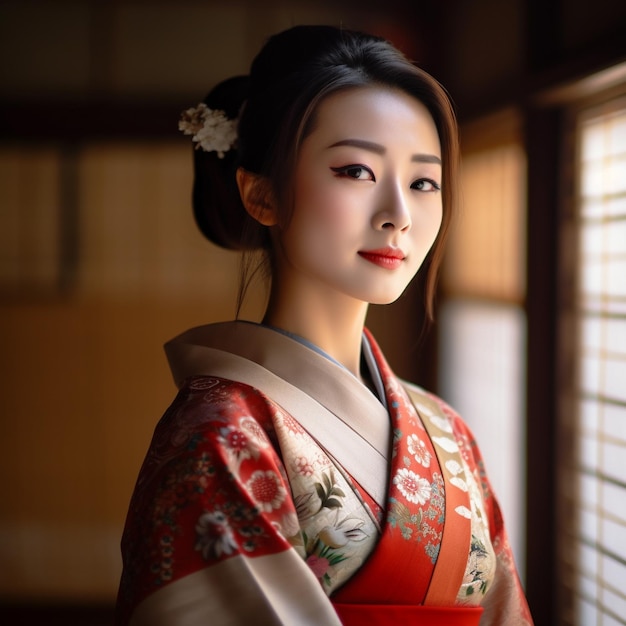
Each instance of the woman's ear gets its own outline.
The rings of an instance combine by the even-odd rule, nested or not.
[[[267,180],[263,177],[239,167],[236,172],[236,179],[243,205],[250,216],[265,226],[275,226],[278,222],[278,217],[277,212]]]

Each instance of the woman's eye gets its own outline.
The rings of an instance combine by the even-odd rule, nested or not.
[[[348,165],[350,166],[338,167],[331,167],[331,170],[339,176],[350,178],[357,180],[368,180],[375,181],[375,177],[369,168],[361,165]]]
[[[420,179],[411,184],[411,188],[418,191],[431,192],[440,191],[441,188],[440,185],[433,180],[429,179]]]

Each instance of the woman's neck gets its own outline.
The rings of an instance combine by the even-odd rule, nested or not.
[[[314,301],[306,298],[290,297],[273,293],[263,320],[264,323],[298,335],[309,341],[321,349],[360,379],[361,347],[363,329],[368,307],[367,303],[343,298],[332,298]]]

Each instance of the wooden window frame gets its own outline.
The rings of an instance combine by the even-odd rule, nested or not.
[[[576,264],[571,215],[575,209],[576,193],[574,137],[572,130],[573,119],[584,109],[614,97],[622,90],[626,76],[626,63],[619,64],[530,97],[525,108],[525,141],[528,159],[528,250],[527,265],[528,287],[526,306],[528,321],[527,403],[528,460],[527,489],[527,595],[536,625],[568,624],[568,607],[571,602],[559,565],[559,555],[566,547],[560,545],[562,520],[572,513],[565,494],[558,459],[572,450],[572,431],[564,427],[560,416],[573,409],[567,395],[567,381],[572,378],[571,338],[575,319],[572,315],[576,284],[574,270]]]

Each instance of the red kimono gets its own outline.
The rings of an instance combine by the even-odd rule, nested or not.
[[[373,393],[345,369],[311,346],[266,327],[242,321],[192,329],[168,344],[167,352],[180,393],[158,424],[131,501],[122,544],[124,566],[118,598],[116,625],[260,624],[314,625],[443,624],[533,624],[516,572],[499,509],[491,491],[475,441],[461,419],[440,399],[396,379],[369,333],[364,335],[363,354],[372,379]]]

